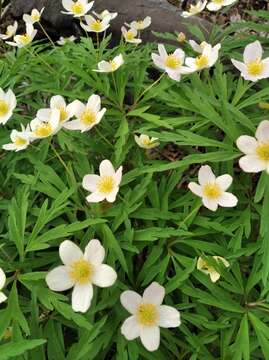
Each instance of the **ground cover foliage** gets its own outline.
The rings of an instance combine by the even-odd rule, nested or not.
[[[38,109],[47,106],[51,95],[62,95],[70,102],[76,99],[85,102],[92,93],[99,94],[107,111],[102,121],[88,133],[62,130],[54,136],[31,144],[26,150],[15,153],[1,150],[0,235],[0,265],[8,276],[4,291],[8,298],[0,309],[0,359],[36,360],[143,359],[213,359],[269,359],[269,318],[268,313],[269,279],[269,190],[268,173],[246,174],[237,165],[241,154],[234,143],[241,134],[253,135],[259,123],[268,118],[268,109],[257,105],[269,100],[268,80],[251,83],[243,80],[230,62],[231,57],[239,59],[245,46],[256,39],[260,40],[267,56],[269,52],[269,40],[256,32],[268,31],[268,25],[247,22],[234,24],[224,30],[214,25],[208,41],[213,44],[221,42],[220,57],[214,68],[186,76],[178,83],[165,76],[148,90],[159,75],[153,68],[151,53],[156,50],[156,43],[135,46],[123,43],[110,49],[111,34],[102,40],[99,47],[89,38],[53,48],[49,44],[35,43],[28,49],[8,50],[0,62],[0,87],[13,89],[19,103],[12,120],[0,128],[0,145],[8,143],[10,130],[31,121]],[[65,239],[70,239],[84,248],[91,238],[99,238],[106,250],[106,262],[117,271],[118,278],[114,286],[107,289],[95,289],[92,305],[86,314],[75,313],[70,306],[70,292],[58,293],[49,290],[44,280],[47,272],[60,263],[57,247]],[[161,329],[161,347],[151,354],[136,340],[127,342],[119,331],[127,313],[118,300],[122,291],[132,289],[140,293],[154,280],[162,284],[166,291],[165,304],[174,306],[180,311],[182,323],[177,329]],[[201,164],[210,164],[216,174],[229,173],[234,178],[231,190],[239,199],[237,207],[230,209],[220,208],[215,213],[202,206],[201,200],[187,189],[188,182],[197,180],[197,173]],[[110,159],[115,167],[123,166],[123,180],[115,203],[87,204],[81,183],[85,174],[95,173],[102,159]],[[217,266],[222,278],[216,283],[196,268],[197,258],[202,255],[210,261],[211,255],[222,256],[229,261],[231,267]],[[119,53],[123,54],[125,63],[114,75],[93,73],[99,59],[110,59]],[[149,153],[138,147],[134,140],[134,133],[144,133],[159,138],[160,146]],[[201,42],[205,36],[198,27],[188,29]],[[172,144],[178,155],[173,162],[167,155],[167,148]],[[160,43],[176,37],[172,34],[158,34]],[[269,19],[268,12],[257,12],[253,15]],[[235,31],[246,28],[254,31],[249,35]],[[193,53],[188,44],[182,44],[184,50]],[[167,45],[171,51],[179,45]]]

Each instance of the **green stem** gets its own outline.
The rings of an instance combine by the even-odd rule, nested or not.
[[[48,39],[54,48],[55,46],[55,45],[53,41],[49,35],[48,34],[44,27],[42,25],[40,21],[39,23],[40,27],[43,32]]]
[[[25,50],[31,54],[31,56],[37,57],[41,62],[47,66],[50,71],[50,72],[54,73],[55,71],[41,56],[32,49],[32,51],[31,51],[26,47],[24,47]]]
[[[95,125],[95,129],[98,135],[112,148],[114,148],[112,144],[105,138],[96,126]]]

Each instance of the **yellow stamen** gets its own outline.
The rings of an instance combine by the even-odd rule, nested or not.
[[[74,282],[79,284],[82,285],[87,283],[90,282],[93,274],[93,266],[87,261],[83,259],[82,259],[75,261],[71,266],[71,270],[69,274],[71,278]]]
[[[19,35],[19,40],[23,45],[27,45],[31,40],[30,36],[27,34],[23,34],[25,35]]]
[[[6,101],[2,100],[0,100],[0,117],[3,116],[5,116],[8,112],[9,111],[9,107]]]
[[[261,143],[263,144],[259,144],[256,149],[256,152],[259,158],[264,161],[269,161],[269,143]]]
[[[208,183],[203,186],[203,192],[206,197],[210,199],[216,199],[220,197],[222,191],[221,190],[220,186],[216,183]]]
[[[91,125],[95,123],[96,121],[96,114],[92,111],[88,109],[86,109],[82,114],[80,119],[83,124],[87,125]]]
[[[40,16],[37,14],[33,15],[31,15],[31,17],[33,21],[38,22],[40,20]]]
[[[173,54],[169,54],[171,55],[168,55],[165,61],[165,65],[170,68],[173,69],[175,69],[182,65],[182,63],[180,59],[174,55]]]
[[[71,7],[72,14],[73,12],[76,15],[78,15],[82,13],[84,9],[82,4],[79,2],[74,3]]]
[[[141,325],[148,326],[155,326],[159,318],[159,316],[156,305],[150,303],[146,303],[140,305],[137,312],[137,317],[138,321]]]
[[[125,35],[126,40],[133,40],[135,38],[135,34],[134,33],[132,30],[129,30]]]
[[[97,32],[102,30],[103,28],[103,26],[100,20],[97,19],[96,21],[91,24],[92,31],[93,30]]]
[[[247,64],[247,70],[248,74],[252,75],[253,76],[257,76],[262,74],[264,67],[263,63],[259,60],[254,60],[256,61],[252,61]]]
[[[224,3],[224,0],[212,0],[213,3],[220,5]]]
[[[26,145],[27,144],[27,140],[26,140],[21,137],[17,137],[14,142],[14,144],[15,144],[19,146]]]
[[[114,60],[110,60],[109,62],[111,67],[111,71],[113,71],[117,70],[118,65],[117,64]]]
[[[113,189],[115,185],[115,182],[112,176],[102,176],[97,185],[97,188],[100,193],[104,193],[108,194],[108,193],[112,192]]]
[[[43,124],[39,125],[35,131],[34,132],[37,136],[42,137],[46,137],[51,135],[53,131],[53,130],[50,124],[44,122]]]
[[[206,66],[207,66],[209,61],[207,56],[203,55],[198,56],[195,60],[195,63],[198,68],[202,68]]]
[[[59,109],[60,113],[60,123],[64,122],[66,120],[67,116],[67,112],[64,107],[60,107]]]

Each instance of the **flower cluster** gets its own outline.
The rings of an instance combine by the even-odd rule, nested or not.
[[[191,4],[188,10],[189,11],[183,11],[181,15],[183,17],[187,18],[196,15],[200,13],[206,8],[210,11],[214,12],[219,10],[223,7],[234,4],[237,0],[209,0],[211,1],[203,0],[205,1],[198,0],[195,5]]]

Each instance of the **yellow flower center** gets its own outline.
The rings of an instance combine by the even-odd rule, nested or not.
[[[174,55],[173,54],[169,54],[171,55],[168,55],[165,61],[165,65],[170,68],[173,69],[175,69],[182,65],[182,63],[180,59]]]
[[[151,139],[144,139],[142,142],[142,144],[147,146],[150,145],[151,145],[152,141]]]
[[[136,22],[136,27],[138,30],[142,30],[144,28],[144,24],[143,20],[140,20]]]
[[[135,37],[135,35],[133,31],[129,30],[125,35],[126,40],[133,40]]]
[[[30,36],[27,34],[23,34],[25,35],[20,35],[19,38],[21,43],[25,45],[27,45],[31,40]]]
[[[39,22],[40,18],[40,14],[36,12],[32,14],[31,15],[31,19],[35,22]]]
[[[256,152],[259,158],[264,161],[269,161],[269,143],[262,143],[264,144],[259,144],[256,149]]]
[[[97,188],[100,193],[104,193],[108,194],[108,193],[112,192],[113,189],[115,185],[115,182],[112,176],[104,176],[102,177],[101,177],[98,183]]]
[[[220,5],[224,3],[224,0],[212,0],[213,3],[218,4]]]
[[[117,70],[117,66],[118,67],[116,62],[114,60],[110,60],[109,62],[111,67],[111,71],[113,71]]]
[[[26,140],[21,137],[17,137],[14,142],[15,144],[19,146],[26,145],[27,144],[27,140]]]
[[[6,101],[2,100],[0,100],[0,116],[4,116],[8,113],[9,109],[9,107]]]
[[[65,121],[67,117],[67,113],[64,107],[60,107],[59,109],[60,113],[60,121],[61,123]]]
[[[263,63],[259,60],[254,60],[256,61],[252,61],[247,64],[247,70],[248,74],[252,75],[253,76],[257,76],[262,74],[264,67]]]
[[[210,199],[216,199],[220,197],[222,191],[219,185],[215,183],[206,183],[203,188],[203,192],[206,197]]]
[[[92,31],[93,30],[97,32],[102,30],[103,26],[100,20],[97,19],[96,21],[91,24]]]
[[[71,278],[74,282],[79,284],[82,285],[87,283],[90,282],[93,274],[93,266],[87,261],[83,259],[82,259],[75,261],[71,266],[71,270],[69,274]]]
[[[76,15],[78,15],[82,13],[84,9],[82,4],[79,2],[74,3],[71,7],[71,11]]]
[[[35,131],[34,132],[37,136],[42,137],[46,137],[51,135],[53,131],[53,130],[50,124],[44,122],[43,124],[39,125]]]
[[[80,119],[83,124],[87,125],[91,125],[95,123],[96,121],[96,114],[92,111],[88,109],[86,109],[82,114]]]
[[[137,312],[137,317],[138,321],[141,325],[148,326],[155,326],[159,318],[159,316],[156,305],[150,303],[146,303],[140,305]]]
[[[208,65],[208,57],[204,55],[202,55],[198,56],[195,60],[195,63],[198,68],[202,68]]]

